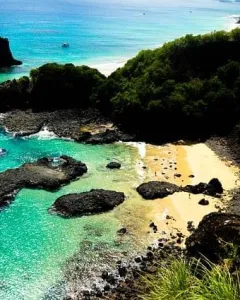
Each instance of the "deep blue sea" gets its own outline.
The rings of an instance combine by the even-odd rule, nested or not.
[[[215,0],[83,0],[0,0],[0,36],[9,38],[14,56],[23,61],[23,65],[0,72],[0,81],[27,74],[30,69],[41,65],[47,62],[54,62],[63,63],[72,62],[76,64],[89,64],[97,67],[103,72],[108,74],[129,58],[137,54],[139,50],[156,47],[165,42],[189,33],[203,33],[215,30],[232,28],[236,22],[235,16],[240,16],[240,3],[226,3]],[[70,48],[64,48],[60,46],[65,42],[70,43]]]

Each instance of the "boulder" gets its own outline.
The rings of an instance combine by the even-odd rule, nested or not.
[[[109,211],[110,210],[124,202],[125,197],[124,193],[106,190],[100,189],[93,189],[92,191],[86,192],[66,195],[62,196],[56,200],[50,209],[50,211],[64,217],[80,217],[84,215],[95,214]]]
[[[199,184],[195,185],[188,185],[182,188],[183,191],[194,194],[204,194],[212,196],[216,196],[218,194],[222,194],[223,192],[223,188],[221,182],[216,178],[214,178],[210,180],[209,183],[204,183],[200,182]]]
[[[200,205],[204,206],[209,205],[209,201],[205,199],[201,199],[198,203]]]
[[[234,249],[238,249],[240,245],[240,216],[235,214],[221,213],[212,213],[205,216],[199,224],[198,228],[187,238],[186,242],[186,246],[187,252],[189,256],[197,257],[197,258],[203,255],[212,261],[217,262],[224,258],[228,258],[233,253]]]
[[[106,168],[113,169],[120,169],[121,168],[121,164],[117,162],[111,162],[107,164],[106,167]]]
[[[176,185],[171,183],[158,181],[149,181],[151,182],[144,183],[137,187],[137,191],[144,199],[151,200],[159,198],[164,198],[168,196],[173,194],[173,193],[181,191],[181,189]]]

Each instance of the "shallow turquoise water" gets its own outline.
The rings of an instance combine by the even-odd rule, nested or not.
[[[66,261],[79,251],[84,242],[90,241],[94,247],[105,242],[112,251],[131,247],[126,243],[117,248],[115,247],[116,232],[122,225],[123,220],[119,219],[117,215],[118,208],[110,213],[73,219],[66,219],[51,215],[47,211],[56,198],[65,193],[86,191],[92,188],[106,188],[122,191],[126,183],[130,188],[139,181],[135,166],[139,158],[137,150],[133,147],[122,144],[99,146],[82,145],[74,142],[57,139],[42,140],[37,138],[25,139],[15,139],[8,135],[0,133],[0,147],[8,150],[8,156],[0,158],[0,170],[2,171],[45,156],[55,156],[63,154],[69,155],[86,163],[88,167],[88,173],[78,180],[62,188],[58,192],[52,193],[41,190],[35,190],[23,189],[9,206],[0,212],[0,299],[9,300],[31,300],[41,299],[52,286],[63,279],[63,271],[66,266]],[[110,158],[122,161],[123,169],[116,172],[108,170],[105,167]],[[52,296],[48,299],[62,299],[56,296]],[[84,253],[86,260],[89,253]]]
[[[225,3],[209,0],[158,0],[135,0],[131,1],[117,0],[87,0],[83,1],[73,0],[37,0],[33,1],[27,0],[0,0],[0,36],[9,37],[14,56],[23,61],[24,65],[1,72],[0,81],[28,73],[31,68],[53,61],[61,63],[71,62],[85,64],[95,64],[116,63],[135,55],[140,49],[151,48],[188,33],[201,33],[221,29],[229,29],[236,22],[231,16],[240,14],[240,3]],[[70,48],[64,48],[60,46],[64,42],[70,43]]]

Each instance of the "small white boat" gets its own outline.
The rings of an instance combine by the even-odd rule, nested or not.
[[[69,43],[63,43],[61,46],[64,48],[68,48],[70,46]]]

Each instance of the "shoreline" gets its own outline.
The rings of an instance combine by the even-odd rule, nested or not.
[[[189,221],[196,227],[204,215],[223,208],[222,201],[228,202],[230,195],[224,195],[222,199],[213,199],[212,197],[200,195],[191,195],[190,199],[188,193],[181,192],[162,199],[152,200],[143,200],[140,196],[125,206],[119,214],[120,207],[117,209],[118,218],[127,229],[129,228],[131,235],[121,236],[119,240],[123,239],[123,241],[129,237],[136,240],[140,237],[144,240],[145,247],[153,243],[158,244],[159,239],[167,239],[166,246],[171,242],[175,243],[176,247],[183,247],[184,239],[189,233],[187,227]],[[137,148],[140,160],[137,162],[136,166],[140,172],[140,183],[145,181],[156,180],[171,182],[179,185],[196,184],[201,181],[206,182],[215,177],[219,178],[226,190],[231,190],[235,188],[235,182],[238,177],[236,174],[240,169],[223,159],[204,143],[188,145],[167,144],[158,146],[144,143],[131,142],[126,145],[131,145]],[[203,197],[211,203],[207,206],[200,206],[198,203]],[[152,221],[159,228],[156,234],[149,226]],[[26,115],[22,111],[18,117],[24,121],[24,125],[26,125]],[[171,239],[178,234],[182,234],[180,240]],[[133,223],[136,217],[138,221],[131,229]],[[17,125],[20,126],[19,121],[13,120],[12,126],[17,121]],[[134,189],[134,195],[136,186],[127,188],[130,190]],[[175,172],[182,175],[179,177],[174,176]],[[7,115],[11,122],[11,114]],[[141,257],[146,255],[144,253],[140,253]],[[189,175],[194,175],[194,178],[190,178]],[[62,117],[60,112],[59,117]],[[141,218],[141,223],[138,222]]]
[[[144,48],[144,47],[126,56],[114,56],[109,59],[109,58],[105,56],[97,58],[92,58],[85,61],[76,60],[69,62],[57,62],[53,60],[47,63],[56,63],[61,64],[72,63],[76,66],[80,66],[85,65],[89,67],[97,69],[101,73],[107,77],[117,70],[119,68],[123,67],[127,62],[129,60],[137,56],[140,51],[145,50],[153,50],[157,48],[161,47],[167,42],[163,42],[158,44],[154,44],[150,47]],[[22,66],[11,67],[9,73],[5,67],[5,72],[1,73],[0,71],[0,84],[8,80],[18,79],[23,76],[29,76],[29,74],[32,69],[38,68],[43,64],[34,66],[25,65],[23,60]],[[236,21],[240,17],[237,15],[232,15],[224,16],[223,17],[226,21],[221,28],[217,29],[220,30],[230,31],[240,26],[240,24],[237,24]],[[192,32],[193,35],[205,34],[207,32],[203,31],[204,32]],[[15,73],[14,71],[22,68],[27,70]],[[175,38],[180,38],[185,35],[181,35]],[[1,80],[1,75],[5,79]],[[172,39],[168,40],[171,41]]]
[[[216,198],[200,194],[189,197],[188,193],[181,192],[162,199],[150,200],[145,200],[140,197],[127,205],[117,210],[123,225],[134,239],[142,238],[145,242],[144,250],[139,252],[132,257],[116,256],[116,269],[107,268],[102,270],[102,272],[108,272],[109,279],[98,278],[99,284],[91,290],[79,291],[80,295],[71,293],[71,299],[98,299],[98,295],[102,295],[104,299],[125,299],[123,295],[131,295],[130,299],[138,299],[137,294],[141,289],[141,282],[138,277],[149,273],[153,274],[156,269],[156,264],[159,259],[158,254],[164,252],[163,259],[170,255],[182,255],[184,248],[185,238],[190,235],[191,231],[187,223],[191,222],[193,228],[197,227],[202,218],[209,213],[221,211],[226,208],[231,197],[231,192],[235,187],[235,182],[238,177],[235,172],[240,170],[237,166],[229,165],[228,161],[224,160],[213,151],[205,143],[189,145],[178,145],[168,144],[160,146],[145,144],[145,155],[142,156],[142,164],[136,166],[139,168],[144,167],[141,182],[146,182],[150,180],[161,180],[174,183],[178,185],[196,184],[201,181],[205,182],[214,177],[219,178],[222,183],[225,190],[221,198]],[[138,220],[141,213],[142,215],[142,223],[132,227],[134,215]],[[203,198],[209,201],[209,205],[203,207],[197,203]],[[164,170],[164,174],[159,174],[155,175],[156,165]],[[135,143],[131,146],[140,147],[141,151],[140,153],[144,153],[142,144]],[[170,163],[176,162],[177,171],[169,167]],[[157,232],[153,231],[150,225],[153,222],[157,228]],[[119,277],[119,269],[126,271],[125,275]],[[174,177],[175,172],[181,173],[182,177]],[[124,240],[128,238],[128,234],[119,238]],[[209,173],[204,172],[208,167]],[[194,178],[190,178],[189,175],[194,175]],[[125,220],[121,217],[128,216]],[[131,205],[135,203],[134,209]],[[154,257],[150,257],[152,252]]]
[[[197,227],[199,222],[206,215],[212,212],[217,212],[227,208],[232,195],[231,192],[236,186],[235,181],[238,176],[235,171],[239,171],[239,167],[234,165],[229,165],[228,161],[219,156],[205,144],[200,143],[189,146],[178,146],[170,144],[162,146],[146,145],[146,156],[144,157],[147,175],[145,179],[152,180],[163,180],[161,175],[155,176],[155,168],[153,162],[158,163],[160,160],[156,161],[157,155],[164,154],[158,158],[164,157],[165,161],[171,159],[175,156],[178,167],[178,172],[182,174],[181,180],[172,177],[172,170],[167,170],[170,182],[178,183],[184,180],[184,184],[195,184],[202,180],[205,182],[210,178],[215,176],[220,179],[225,189],[223,196],[219,199],[204,195],[205,199],[209,200],[209,206],[199,206],[198,201],[203,198],[203,194],[197,195],[191,195],[190,199],[187,194],[182,192],[162,199],[150,200],[142,200],[149,202],[149,212],[148,217],[159,229],[157,233],[148,232],[152,238],[152,242],[143,253],[139,253],[139,256],[133,258],[129,261],[121,262],[120,266],[127,268],[127,275],[115,285],[111,286],[109,292],[107,287],[102,293],[104,299],[126,299],[138,299],[139,294],[145,291],[146,287],[141,279],[143,275],[154,274],[160,261],[164,260],[168,257],[178,257],[184,255],[184,244],[185,238],[191,234],[192,230],[191,231],[187,223],[191,222],[193,228]],[[83,296],[79,299],[99,299],[92,295],[92,297]],[[214,168],[209,168],[210,172],[206,173],[206,168],[211,163]],[[189,178],[189,172],[196,175],[194,178]],[[199,165],[197,158],[201,161],[203,158],[203,166]],[[86,295],[90,295],[92,292],[85,291]],[[170,151],[172,157],[167,157]]]

